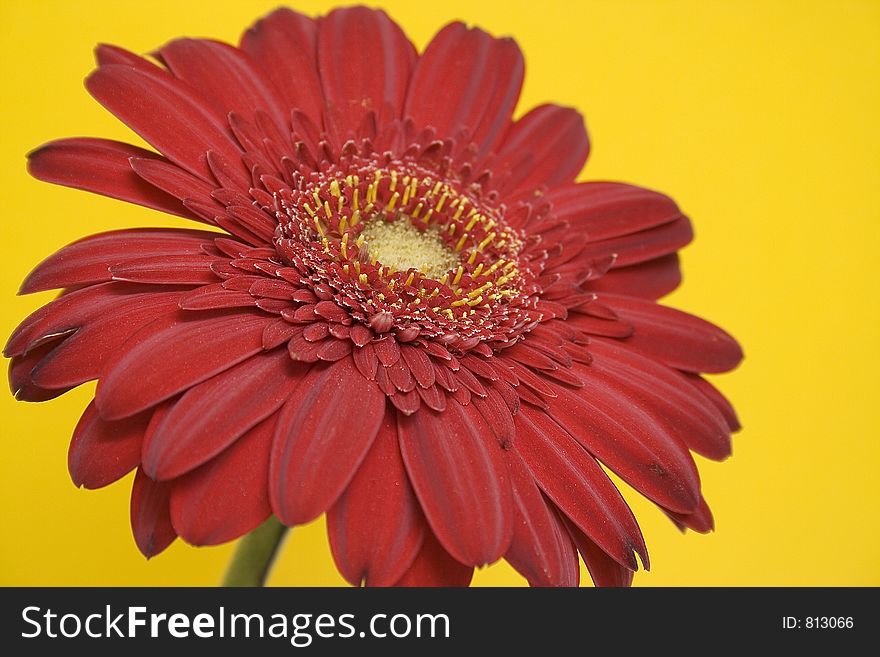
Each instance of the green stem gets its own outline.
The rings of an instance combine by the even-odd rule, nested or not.
[[[258,587],[264,585],[275,556],[288,528],[284,525],[273,515],[263,523],[240,540],[233,558],[224,578],[222,585],[228,587]]]

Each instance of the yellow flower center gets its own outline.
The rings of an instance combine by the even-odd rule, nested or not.
[[[458,255],[445,244],[438,230],[433,226],[420,230],[405,216],[400,216],[394,221],[388,222],[380,214],[366,224],[361,234],[364,244],[368,250],[370,260],[386,266],[392,271],[404,271],[414,269],[430,279],[438,279],[445,273],[456,268],[460,262]]]

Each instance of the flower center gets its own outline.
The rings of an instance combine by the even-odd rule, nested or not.
[[[438,230],[434,227],[419,230],[408,217],[402,216],[395,221],[387,221],[379,215],[365,225],[360,235],[363,239],[363,245],[367,248],[371,262],[377,262],[389,267],[391,271],[404,271],[412,269],[431,279],[438,279],[445,273],[456,268],[460,261],[458,255],[445,244]]]
[[[280,222],[275,245],[281,259],[299,271],[302,281],[331,296],[356,320],[379,332],[394,331],[400,339],[414,339],[418,335],[440,339],[449,347],[463,352],[483,341],[506,341],[534,324],[539,315],[535,308],[534,289],[539,266],[520,257],[523,245],[521,236],[504,221],[504,210],[482,200],[478,186],[466,186],[412,160],[396,160],[374,154],[368,157],[352,155],[319,171],[291,172],[290,187],[275,190],[275,210]]]

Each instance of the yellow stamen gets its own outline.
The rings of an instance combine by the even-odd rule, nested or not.
[[[493,241],[497,233],[493,232],[480,242],[477,248],[480,252]]]

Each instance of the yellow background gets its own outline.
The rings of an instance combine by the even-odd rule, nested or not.
[[[693,219],[698,239],[682,253],[685,284],[667,302],[716,321],[740,339],[748,356],[738,372],[714,380],[734,400],[746,429],[735,437],[735,455],[723,465],[700,461],[706,495],[716,513],[717,531],[709,536],[681,535],[653,506],[627,492],[648,541],[654,571],[636,575],[636,585],[880,585],[878,350],[877,262],[880,206],[880,1],[764,1],[412,2],[383,3],[420,49],[446,21],[461,17],[498,35],[513,34],[526,54],[527,76],[519,112],[545,100],[576,106],[585,113],[594,149],[583,178],[626,180],[669,192]],[[79,135],[132,139],[130,133],[86,94],[81,82],[92,66],[91,47],[104,40],[143,53],[178,35],[207,36],[233,41],[252,21],[275,6],[274,2],[152,0],[147,3],[1,0],[2,144],[0,331],[4,340],[19,320],[53,295],[15,298],[16,287],[32,266],[62,245],[87,234],[112,228],[183,223],[152,211],[28,179],[23,154],[51,138]],[[93,493],[73,488],[65,469],[68,438],[93,389],[86,386],[57,400],[39,405],[19,403],[2,393],[0,585],[208,585],[218,582],[233,546],[199,550],[179,543],[149,563],[137,552],[128,527],[129,479]],[[270,582],[279,585],[340,585],[320,521],[292,533]],[[475,584],[519,584],[523,581],[503,563],[476,573]],[[297,6],[311,14],[328,11],[330,3],[311,1]]]

